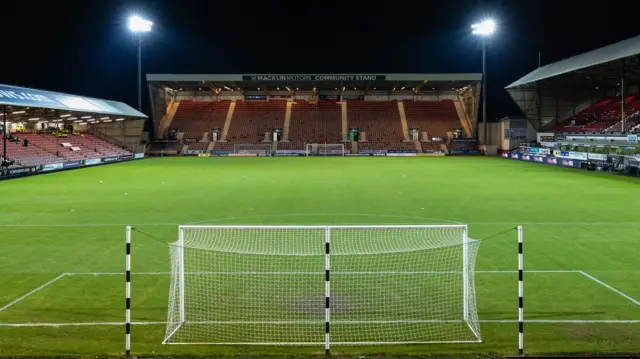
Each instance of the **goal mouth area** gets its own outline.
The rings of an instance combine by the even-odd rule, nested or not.
[[[443,343],[477,343],[481,341],[474,287],[475,259],[480,241],[469,239],[467,226],[463,224],[429,225],[323,225],[314,226],[258,225],[185,225],[179,227],[178,241],[170,244],[171,274],[168,317],[164,344],[258,345],[324,345],[327,350],[332,345],[389,345]]]

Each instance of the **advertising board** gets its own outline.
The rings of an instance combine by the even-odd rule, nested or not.
[[[85,160],[85,165],[89,166],[92,165],[97,165],[102,163],[101,159],[97,158],[93,158],[95,159],[89,159]]]
[[[42,166],[42,170],[43,172],[57,170],[63,169],[63,163],[57,163],[53,164],[47,164]],[[98,161],[100,161],[99,158]]]
[[[71,168],[75,168],[80,167],[83,165],[83,161],[71,161],[63,163],[63,167],[64,169]]]

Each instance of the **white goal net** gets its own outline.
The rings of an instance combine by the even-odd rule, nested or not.
[[[417,226],[180,226],[178,242],[170,244],[171,272],[168,318],[164,344],[291,345],[342,345],[400,344],[417,343],[460,343],[481,341],[474,289],[474,265],[479,242],[468,238],[466,225],[423,225]]]
[[[257,155],[266,154],[270,153],[272,147],[271,143],[264,143],[262,144],[234,144],[234,154],[242,155],[243,154],[253,154]]]
[[[346,151],[345,150],[345,144],[307,144],[305,150],[307,156],[317,155],[320,156],[344,156]]]

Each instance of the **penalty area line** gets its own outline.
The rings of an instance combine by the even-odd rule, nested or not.
[[[67,275],[67,273],[63,273],[56,277],[43,284],[11,302],[0,308],[0,312],[1,312],[11,307],[16,304],[35,293],[44,288],[48,286]]]
[[[639,301],[619,290],[598,279],[591,275],[583,271],[578,272],[593,281],[603,286],[628,300],[637,305],[640,305],[640,301]]]

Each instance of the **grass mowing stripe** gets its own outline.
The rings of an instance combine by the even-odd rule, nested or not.
[[[637,300],[617,289],[600,280],[589,274],[583,271],[578,272],[595,282],[609,289],[619,295],[627,299],[637,305],[640,305],[640,301]]]
[[[40,286],[34,289],[22,296],[18,298],[4,306],[0,308],[0,312],[1,312],[11,307],[26,298],[42,289],[58,280],[67,275],[67,273],[63,273]]]

